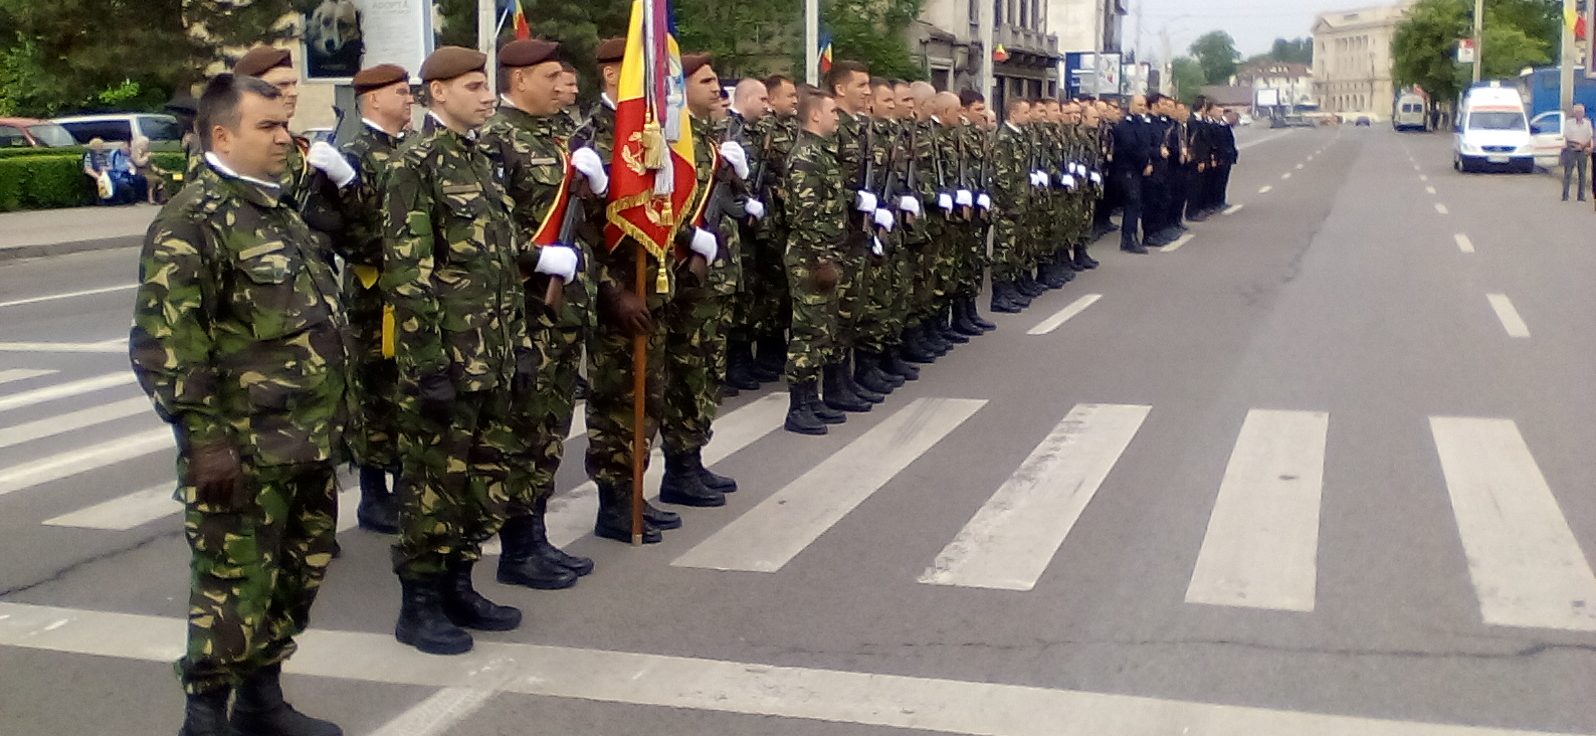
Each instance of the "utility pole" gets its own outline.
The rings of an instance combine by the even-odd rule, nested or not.
[[[999,102],[995,92],[995,74],[993,54],[995,47],[995,0],[971,0],[978,3],[978,23],[980,27],[980,42],[982,51],[980,85],[980,89],[990,105],[997,106]]]
[[[490,90],[497,90],[496,70],[496,46],[497,16],[495,4],[495,0],[477,0],[477,43],[479,50],[486,54],[488,58],[485,70],[488,76]]]
[[[1576,14],[1576,0],[1563,0],[1563,11],[1558,21],[1561,27],[1560,92],[1560,109],[1566,111],[1571,109],[1573,104],[1574,70],[1579,61],[1577,57],[1577,45],[1573,28],[1568,24],[1566,19]]]
[[[819,73],[818,69],[819,57],[819,0],[805,0],[804,6],[805,52],[805,78],[807,83],[812,86],[819,86]]]
[[[1475,6],[1473,20],[1473,33],[1474,59],[1472,72],[1473,82],[1478,83],[1482,80],[1483,49],[1482,40],[1482,30],[1484,7],[1484,0],[1475,0]]]

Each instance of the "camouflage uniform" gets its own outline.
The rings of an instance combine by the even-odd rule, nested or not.
[[[993,204],[993,220],[994,238],[992,252],[992,281],[1002,283],[1014,282],[1020,277],[1026,248],[1030,238],[1031,192],[1033,188],[1027,180],[1029,172],[1026,132],[1006,122],[999,128],[992,151],[991,172],[991,197]]]
[[[428,117],[426,130],[405,143],[388,177],[385,222],[387,246],[381,284],[385,296],[395,307],[401,414],[401,536],[393,551],[395,570],[404,580],[433,580],[455,564],[478,560],[481,542],[496,534],[508,500],[508,462],[524,445],[510,424],[510,383],[515,373],[517,351],[530,349],[509,199],[495,174],[493,162],[474,134],[458,134]],[[425,380],[444,376],[457,394],[452,416],[442,422],[422,415],[419,391]]]
[[[396,472],[399,466],[397,433],[398,407],[398,369],[391,355],[384,356],[383,329],[385,302],[378,286],[383,260],[383,200],[387,170],[398,152],[399,138],[365,124],[359,134],[343,146],[343,152],[357,173],[356,181],[340,190],[344,232],[340,242],[346,262],[343,293],[348,312],[352,363],[349,382],[356,409],[346,441],[356,464]]]
[[[869,307],[859,347],[873,353],[881,353],[897,344],[903,329],[908,295],[912,287],[905,269],[911,264],[907,246],[911,240],[918,241],[923,231],[918,223],[906,226],[905,217],[899,208],[900,198],[908,192],[904,185],[908,168],[908,131],[905,123],[894,119],[872,119],[872,123],[876,128],[875,166],[880,181],[891,184],[895,190],[890,198],[882,198],[878,205],[892,212],[897,223],[892,231],[880,236],[885,252],[884,257],[870,257]],[[888,187],[884,185],[881,191],[885,193]]]
[[[783,116],[773,113],[763,117],[751,127],[751,140],[758,143],[755,157],[760,159],[769,185],[766,217],[756,226],[751,247],[745,249],[753,266],[744,270],[752,305],[747,318],[757,338],[777,338],[785,346],[784,337],[790,322],[792,306],[784,264],[785,252],[793,220],[784,183],[788,160],[801,132],[796,116]]]
[[[908,252],[903,270],[906,294],[902,312],[905,325],[913,325],[931,317],[940,307],[934,306],[938,280],[938,265],[941,246],[941,233],[945,222],[937,201],[936,163],[938,126],[930,120],[905,122],[913,128],[908,143],[909,155],[913,157],[915,176],[912,190],[906,187],[904,195],[916,197],[922,213],[906,228],[905,240]]]
[[[129,349],[133,368],[161,418],[173,425],[178,444],[177,477],[186,480],[191,450],[226,442],[240,453],[243,489],[252,497],[241,510],[202,502],[197,488],[181,479],[174,498],[184,503],[184,531],[192,552],[187,651],[175,666],[185,691],[195,695],[231,686],[255,670],[280,663],[292,654],[333,552],[337,502],[335,473],[347,414],[345,320],[331,263],[297,213],[279,200],[276,189],[221,174],[208,165],[161,212],[146,235]]]
[[[833,336],[830,363],[842,362],[859,340],[868,303],[870,269],[866,266],[870,256],[868,252],[868,237],[861,238],[858,232],[847,232],[850,228],[856,231],[861,229],[856,221],[859,216],[852,208],[852,191],[861,187],[866,157],[874,155],[874,149],[866,150],[868,118],[851,114],[839,108],[836,138],[836,158],[841,174],[842,185],[849,191],[849,228],[845,228],[844,241],[839,242],[842,277],[837,289],[837,328]]]
[[[596,301],[594,278],[597,268],[589,247],[579,242],[569,243],[580,250],[585,269],[575,281],[564,286],[558,311],[543,302],[551,276],[533,275],[525,290],[525,314],[532,344],[539,354],[539,371],[531,396],[517,397],[512,406],[512,423],[525,442],[526,454],[511,462],[509,518],[531,514],[535,505],[551,495],[575,409],[575,389],[581,366],[581,348],[593,325],[593,307]],[[545,221],[562,216],[565,210],[556,208],[568,177],[567,141],[574,132],[568,115],[534,116],[503,103],[482,130],[484,142],[504,171],[505,186],[514,203],[512,217],[517,231],[532,240],[532,250],[555,241],[536,242],[536,233],[558,234],[560,221]],[[581,207],[580,200],[570,199],[567,206]]]
[[[984,272],[992,260],[988,250],[988,234],[998,214],[990,209],[984,212],[978,207],[972,209],[970,218],[960,229],[961,245],[955,273],[956,291],[961,297],[972,298],[980,293]],[[992,192],[993,168],[992,159],[994,136],[972,123],[960,127],[961,156],[964,160],[971,191],[978,197],[985,192],[996,203],[997,196]]]
[[[803,212],[804,226],[791,230],[785,255],[785,265],[793,306],[791,333],[785,377],[790,385],[818,380],[823,367],[833,361],[838,323],[838,294],[836,289],[822,290],[815,284],[815,271],[823,262],[838,265],[843,261],[843,245],[850,212],[850,193],[839,164],[835,142],[804,130],[789,156],[783,187],[791,212]]]

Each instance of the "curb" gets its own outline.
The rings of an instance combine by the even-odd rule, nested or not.
[[[34,258],[58,256],[82,252],[138,247],[142,244],[143,234],[69,242],[32,244],[12,246],[0,246],[0,262]]]

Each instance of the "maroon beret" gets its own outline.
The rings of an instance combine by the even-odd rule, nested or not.
[[[595,49],[595,61],[599,64],[619,63],[623,61],[626,49],[626,39],[622,37],[613,37],[601,41]]]
[[[273,68],[292,66],[291,55],[288,50],[269,46],[256,46],[244,54],[233,66],[232,73],[238,76],[258,77]]]
[[[515,40],[500,48],[497,61],[501,67],[510,68],[532,67],[545,62],[557,60],[555,55],[559,47],[559,43],[538,39]]]
[[[425,82],[451,80],[471,72],[485,72],[487,58],[485,54],[476,50],[457,46],[443,46],[438,48],[425,59],[419,71],[420,78]]]
[[[398,83],[408,81],[410,75],[401,67],[394,64],[380,64],[362,70],[355,74],[352,80],[352,84],[357,95],[362,94]]]
[[[708,53],[694,53],[692,54],[685,54],[681,57],[681,61],[684,77],[690,77],[706,65],[711,65],[714,60],[712,55]]]

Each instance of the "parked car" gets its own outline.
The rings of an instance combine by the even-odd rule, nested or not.
[[[55,123],[41,119],[10,117],[0,117],[0,148],[25,147],[54,147],[75,145],[76,141],[66,129]]]
[[[1241,113],[1239,119],[1239,125],[1244,127],[1253,125],[1254,120],[1250,114],[1245,113]]]
[[[1367,116],[1361,116],[1356,119],[1354,125],[1357,127],[1372,127],[1372,120]]]
[[[154,142],[181,141],[184,131],[177,119],[171,115],[150,113],[117,113],[113,114],[83,115],[58,118],[53,121],[66,129],[79,144],[85,144],[96,137],[106,141],[130,142],[138,134]]]
[[[1536,155],[1523,102],[1517,90],[1493,82],[1491,86],[1474,87],[1465,95],[1454,131],[1454,169],[1464,173],[1478,170],[1503,169],[1532,174],[1536,163]]]
[[[1548,168],[1556,167],[1560,163],[1561,153],[1565,145],[1563,134],[1563,113],[1559,111],[1549,111],[1536,116],[1530,123],[1530,130],[1536,165]]]

